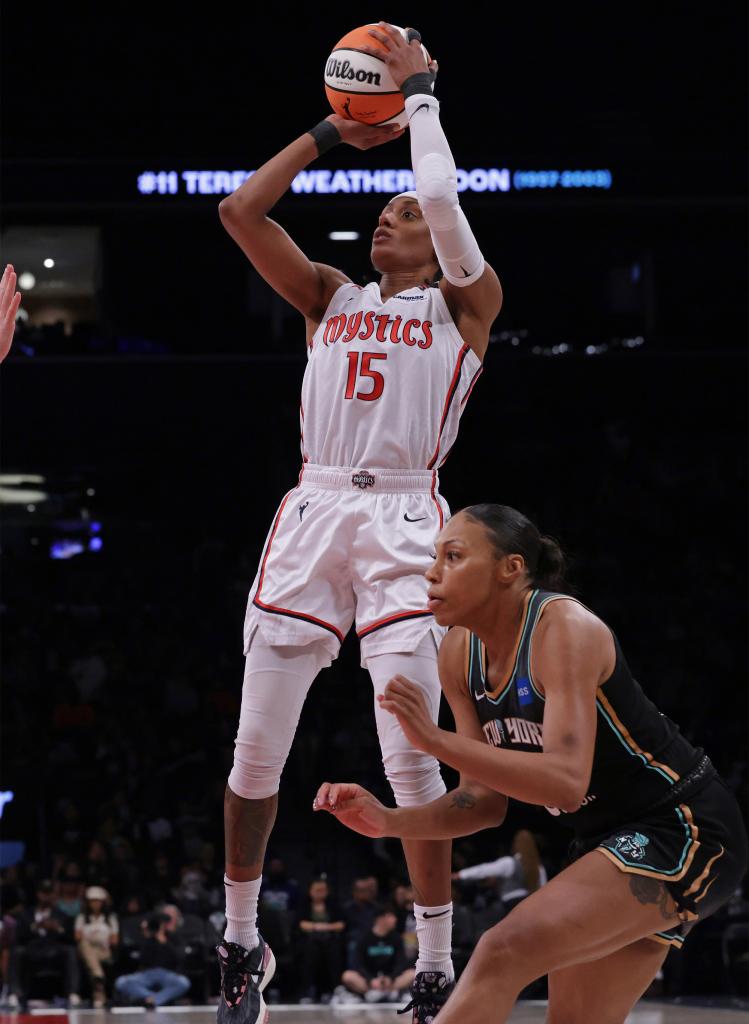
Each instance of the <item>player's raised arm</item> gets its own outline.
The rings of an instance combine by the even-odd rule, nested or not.
[[[440,104],[431,91],[431,78],[417,33],[409,44],[392,26],[382,22],[369,33],[382,43],[388,51],[384,59],[393,78],[405,97],[405,107],[409,120],[412,162],[419,205],[430,230],[435,251],[444,276],[440,286],[460,334],[481,359],[484,355],[488,344],[490,327],[501,309],[502,291],[498,276],[485,260],[458,199],[456,166],[439,117]],[[382,52],[373,50],[367,51],[382,57]]]
[[[344,142],[360,149],[368,149],[399,137],[404,131],[390,124],[378,127],[347,120],[333,113],[310,131],[301,136],[258,169],[245,183],[218,205],[222,223],[256,269],[272,288],[312,322],[319,322],[336,288],[350,280],[340,270],[310,261],[280,225],[268,217],[268,213],[289,188],[295,176],[311,162],[337,144]]]

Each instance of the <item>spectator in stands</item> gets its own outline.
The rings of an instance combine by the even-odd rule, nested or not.
[[[168,855],[164,850],[160,850],[154,858],[151,867],[146,876],[144,891],[144,898],[147,905],[154,906],[163,901],[170,901],[172,897],[172,892],[175,885],[175,875]]]
[[[167,930],[170,919],[164,914],[149,915],[145,925],[145,938],[141,946],[139,963],[142,969],[135,973],[119,977],[115,983],[115,990],[118,996],[126,1002],[151,1008],[164,1005],[186,994],[190,987],[190,980],[179,972],[180,958]]]
[[[310,884],[307,897],[303,900],[299,914],[299,959],[301,1002],[327,1002],[339,981],[342,972],[343,934],[345,923],[326,879],[321,877]]]
[[[400,884],[395,887],[393,894],[393,904],[397,917],[397,929],[403,940],[406,957],[409,964],[415,964],[418,956],[418,942],[416,932],[416,921],[414,913],[414,892],[412,886],[405,884]]]
[[[373,893],[370,878],[358,878],[353,882],[351,899],[345,904],[343,909],[347,930],[347,937],[357,939],[371,931],[376,916],[380,908]]]
[[[296,880],[287,876],[285,866],[282,859],[278,857],[274,857],[269,860],[267,870],[264,876],[260,894],[260,902],[280,910],[296,911],[299,903],[299,885]]]
[[[86,884],[100,886],[107,888],[110,883],[110,873],[108,852],[105,845],[97,839],[93,839],[88,846],[83,867],[83,872]]]
[[[59,881],[59,895],[54,907],[74,920],[83,911],[83,902],[82,898],[83,886],[82,872],[80,866],[77,862],[67,862]]]
[[[499,858],[493,861],[465,868],[453,873],[453,879],[460,882],[468,882],[489,879],[499,879],[499,894],[502,904],[504,916],[531,893],[535,891],[548,881],[546,870],[541,860],[536,840],[530,831],[523,829],[516,832],[513,838],[510,855]]]
[[[166,934],[175,947],[179,949],[181,945],[181,936],[180,934],[184,924],[184,918],[179,907],[172,903],[162,903],[155,908],[157,913],[166,918],[165,926]]]
[[[351,967],[358,941],[371,930],[380,907],[376,900],[376,887],[373,894],[371,877],[362,877],[354,880],[351,891],[351,899],[344,904],[343,910],[346,927],[345,937],[346,947],[346,962]]]
[[[18,1005],[19,1000],[28,996],[30,978],[43,966],[58,968],[70,1008],[80,1005],[78,960],[73,942],[73,921],[69,916],[55,908],[55,892],[53,882],[45,880],[38,885],[34,907],[19,914],[17,921],[17,944],[11,951],[9,970],[9,983],[10,989],[9,1006]]]
[[[93,886],[86,889],[84,911],[75,919],[75,938],[81,958],[87,968],[91,981],[93,1008],[104,1008],[106,1001],[105,966],[111,963],[113,951],[119,942],[119,925],[116,915],[108,912],[109,895],[106,890],[98,886]]]
[[[6,1005],[10,994],[9,983],[10,971],[9,973],[11,951],[15,945],[17,927],[15,918],[9,914],[3,912],[0,918],[0,980],[2,987],[0,991],[0,1006]]]
[[[173,890],[173,897],[183,914],[192,914],[205,918],[213,908],[210,901],[210,897],[204,886],[204,877],[202,871],[191,866],[182,869],[180,885]]]
[[[361,996],[366,1002],[400,1001],[408,990],[414,977],[414,968],[408,966],[401,937],[396,929],[397,917],[394,907],[384,907],[378,910],[372,928],[358,940],[349,969],[344,972],[341,980],[347,990]]]

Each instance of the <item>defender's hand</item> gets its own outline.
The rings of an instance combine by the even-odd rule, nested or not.
[[[380,707],[396,716],[406,737],[415,748],[430,753],[441,732],[432,720],[424,695],[419,687],[403,676],[396,675],[386,686],[383,694],[377,696]]]
[[[313,803],[313,811],[326,811],[332,814],[343,824],[351,829],[371,838],[380,838],[394,833],[386,829],[392,810],[384,806],[370,793],[361,786],[351,783],[338,783],[332,784],[327,782],[322,784]]]

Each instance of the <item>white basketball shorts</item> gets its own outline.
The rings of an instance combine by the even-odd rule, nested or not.
[[[392,470],[327,467],[305,463],[298,485],[284,497],[272,524],[249,598],[244,631],[245,655],[256,627],[274,645],[304,645],[321,640],[334,658],[354,620],[361,645],[362,666],[370,655],[413,651],[431,629],[438,647],[445,630],[437,625],[427,607],[427,584],[424,575],[433,558],[435,538],[449,515],[448,505],[439,494],[437,471]]]

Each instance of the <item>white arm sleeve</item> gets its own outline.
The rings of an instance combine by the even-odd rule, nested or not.
[[[505,856],[494,861],[481,864],[460,870],[459,873],[460,880],[474,880],[497,877],[506,878],[512,877],[516,869],[516,865],[515,858],[511,856]]]
[[[439,102],[431,95],[419,93],[406,97],[405,108],[409,118],[412,162],[417,196],[424,217],[430,229],[436,254],[445,277],[453,285],[463,287],[472,284],[480,278],[484,269],[484,260],[477,242],[458,200],[456,166],[439,119]]]

